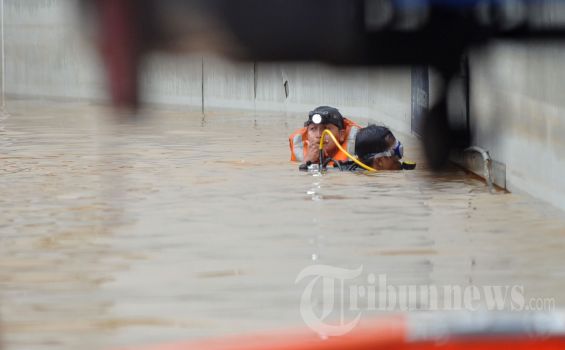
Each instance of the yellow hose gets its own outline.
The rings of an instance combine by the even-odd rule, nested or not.
[[[322,150],[323,148],[324,139],[324,135],[329,135],[339,149],[344,153],[353,161],[358,165],[367,170],[372,172],[376,172],[377,170],[373,168],[368,166],[361,162],[355,157],[348,153],[339,143],[333,134],[327,129],[323,131],[320,142],[319,146],[319,150]]]

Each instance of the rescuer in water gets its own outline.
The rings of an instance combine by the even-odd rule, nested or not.
[[[355,153],[361,162],[377,170],[390,170],[413,169],[409,164],[414,163],[401,163],[404,151],[402,143],[396,139],[392,132],[386,127],[372,124],[364,128],[360,129],[356,136],[355,147]]]
[[[325,169],[328,165],[344,170],[355,170],[361,168],[371,171],[411,169],[415,169],[415,163],[402,161],[404,150],[402,144],[386,126],[370,125],[365,128],[360,128],[359,125],[343,117],[337,109],[329,106],[320,106],[310,112],[304,127],[296,131],[289,137],[289,141],[292,161],[301,161],[299,169],[306,171],[314,164],[322,163],[315,169]]]
[[[291,156],[291,161],[298,161],[302,163],[314,164],[319,163],[320,157],[319,146],[322,134],[327,129],[333,134],[343,148],[349,153],[353,153],[355,148],[355,139],[360,126],[354,122],[342,116],[338,109],[328,106],[320,106],[310,112],[303,128],[296,131],[289,137]],[[346,161],[348,158],[346,154],[337,148],[337,146],[326,134],[323,149],[323,158],[335,161]]]

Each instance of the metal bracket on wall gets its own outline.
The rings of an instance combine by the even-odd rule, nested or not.
[[[472,146],[462,151],[452,152],[450,159],[451,161],[460,166],[485,179],[490,192],[492,193],[495,185],[500,188],[506,189],[506,164],[493,160],[488,152],[488,151],[476,146]]]

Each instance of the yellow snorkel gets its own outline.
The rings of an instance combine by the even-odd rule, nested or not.
[[[377,170],[373,168],[368,166],[360,161],[345,150],[339,143],[333,134],[327,129],[323,131],[319,146],[320,160],[320,164],[324,164],[323,161],[323,149],[324,137],[326,134],[331,138],[338,148],[340,150],[350,158],[354,162],[362,168],[371,172],[377,172]],[[402,161],[402,169],[407,170],[413,170],[416,166],[416,162],[406,161]]]
[[[377,172],[377,170],[368,166],[361,162],[355,157],[348,153],[339,143],[333,134],[327,129],[325,130],[324,130],[321,137],[319,146],[320,156],[320,168],[323,163],[322,157],[323,159],[323,149],[324,137],[327,133],[339,149],[340,150],[345,154],[354,162],[361,167],[371,172]]]

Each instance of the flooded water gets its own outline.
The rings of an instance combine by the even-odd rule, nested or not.
[[[500,192],[489,194],[483,182],[458,170],[437,174],[427,171],[416,140],[406,135],[396,135],[404,141],[407,155],[418,162],[418,170],[372,174],[331,172],[320,177],[300,172],[290,163],[287,136],[303,122],[301,118],[271,114],[219,113],[206,115],[178,110],[146,110],[137,123],[126,118],[114,123],[107,108],[77,103],[11,101],[1,124],[0,200],[0,328],[3,350],[62,349],[110,349],[117,346],[143,344],[289,327],[304,327],[298,308],[304,285],[294,283],[299,271],[315,263],[386,274],[390,284],[522,285],[527,296],[554,298],[557,307],[565,306],[564,258],[565,222],[564,213],[526,196]]]

